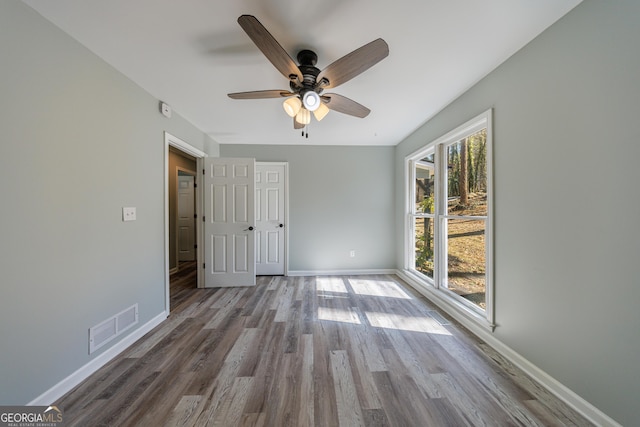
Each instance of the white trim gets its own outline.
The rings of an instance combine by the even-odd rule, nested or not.
[[[164,133],[165,139],[165,143],[174,147],[194,157],[198,158],[207,157],[206,153],[192,146],[186,142],[177,137],[176,137],[165,131]]]
[[[407,158],[414,158],[418,156],[423,152],[425,153],[429,152],[431,147],[433,146],[450,143],[454,142],[467,136],[475,133],[490,125],[492,117],[492,109],[489,109],[464,123],[453,130],[431,142],[421,149],[407,156]]]
[[[475,316],[473,310],[463,311],[461,305],[449,303],[443,296],[444,293],[431,289],[406,272],[398,270],[395,274],[424,296],[430,301],[455,319],[471,332],[490,346],[547,390],[576,411],[593,423],[600,426],[622,427],[621,425],[537,366],[495,337],[491,332],[491,328],[487,326],[486,319]]]
[[[40,395],[27,404],[27,406],[45,406],[50,404],[61,398],[61,397],[109,362],[166,319],[169,312],[162,312],[122,339],[104,352]]]
[[[494,274],[494,248],[495,236],[493,232],[495,219],[493,198],[494,190],[493,149],[493,110],[489,109],[484,113],[486,116],[486,157],[487,179],[487,199],[488,219],[485,223],[485,259],[486,265],[485,278],[486,282],[485,291],[486,318],[491,324],[495,324],[495,304],[494,293],[495,289]]]
[[[289,271],[287,276],[329,276],[352,275],[375,275],[396,274],[397,270],[393,269],[356,269],[352,270],[305,270]]]
[[[197,172],[202,169],[202,160],[207,154],[165,131],[164,136],[164,221],[165,286],[165,312],[170,313],[170,286],[169,235],[169,190],[168,186],[169,180],[169,146],[172,146],[196,158]],[[201,221],[196,221],[197,253],[197,264],[199,266],[204,258],[203,253],[203,246],[201,225]],[[201,216],[202,210],[202,191],[195,191],[196,199],[196,212]],[[198,287],[204,287],[203,272],[201,268],[197,268],[197,281]],[[195,182],[200,175],[197,173]],[[203,188],[205,186],[199,185]]]
[[[414,212],[413,197],[415,189],[415,165],[426,155],[433,153],[436,172],[434,188],[438,205],[434,207],[434,216],[425,216],[434,219],[438,225],[434,229],[434,236],[436,244],[434,256],[434,278],[435,288],[420,286],[435,294],[440,292],[444,295],[433,295],[449,304],[458,305],[461,312],[469,312],[468,316],[473,319],[484,318],[479,324],[488,325],[492,330],[495,326],[493,266],[493,207],[492,116],[491,108],[464,123],[453,130],[404,157],[405,177],[405,210],[404,215],[405,219],[403,241],[404,267],[408,272],[415,269],[414,253],[412,249],[414,240],[414,218],[418,215]],[[466,307],[466,301],[459,301],[437,288],[443,285],[446,269],[447,239],[440,236],[445,226],[445,219],[476,219],[485,221],[485,296],[486,307],[483,311],[480,307]],[[446,180],[442,179],[442,172],[447,165],[442,165],[445,147],[485,128],[487,132],[487,148],[486,157],[487,179],[487,215],[474,217],[448,215],[446,208]],[[421,281],[420,277],[414,277],[414,281]]]

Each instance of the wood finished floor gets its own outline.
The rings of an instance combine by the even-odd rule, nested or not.
[[[583,426],[592,425],[538,385],[502,357],[442,314],[393,276],[287,277],[259,277],[257,286],[249,288],[194,289],[195,273],[185,272],[172,277],[171,295],[172,313],[168,319],[57,402],[69,426],[387,426]]]

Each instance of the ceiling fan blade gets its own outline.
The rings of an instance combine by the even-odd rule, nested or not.
[[[291,79],[292,75],[298,77],[299,81],[303,81],[303,77],[297,65],[285,50],[259,21],[253,15],[243,15],[238,18],[238,23],[244,30],[254,43],[262,52],[266,57],[287,79]]]
[[[364,106],[344,96],[332,93],[321,95],[321,98],[328,108],[334,111],[350,115],[361,118],[367,117],[371,110]]]
[[[228,96],[233,99],[261,99],[274,98],[287,97],[296,95],[295,93],[283,90],[263,90],[259,91],[253,91],[233,93],[229,93]]]
[[[294,129],[301,129],[305,127],[305,125],[301,123],[298,122],[294,116],[293,119]]]
[[[365,71],[389,55],[389,48],[387,44],[383,39],[379,38],[357,49],[334,62],[321,71],[317,77],[318,84],[325,88],[333,88],[344,83]],[[328,84],[322,85],[322,78],[328,80]]]

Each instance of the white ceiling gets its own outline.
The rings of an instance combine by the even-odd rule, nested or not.
[[[154,96],[220,143],[352,145],[395,145],[574,7],[580,0],[280,0],[22,0]],[[288,89],[288,82],[259,51],[236,22],[241,14],[251,14],[257,17],[293,58],[302,47],[314,50],[319,56],[317,67],[321,69],[353,50],[379,37],[388,42],[390,53],[387,58],[351,81],[331,90],[359,102],[373,111],[364,120],[331,111],[321,123],[313,120],[308,129],[309,138],[305,139],[292,127],[292,119],[283,112],[281,99],[231,100],[226,93],[270,89]]]

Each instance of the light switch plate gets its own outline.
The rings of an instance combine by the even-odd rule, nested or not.
[[[125,221],[135,221],[136,219],[136,208],[134,207],[123,207],[122,210],[122,220]]]

